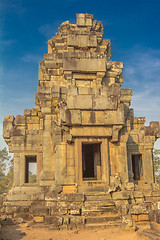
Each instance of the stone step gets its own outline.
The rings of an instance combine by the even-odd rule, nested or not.
[[[102,216],[102,218],[105,214],[106,216],[106,212],[100,211],[91,211],[93,212],[89,211],[87,212],[87,211],[81,215],[87,217],[92,216],[90,217],[94,216],[98,217],[96,216]]]
[[[86,217],[86,224],[95,223],[105,223],[114,221],[115,222],[121,222],[121,216],[117,214],[116,216],[116,214],[114,215],[103,216],[97,217]]]
[[[102,206],[96,205],[92,204],[94,205],[83,206],[82,209],[82,211],[81,212],[83,216],[92,216],[96,215],[94,216],[99,215],[97,216],[101,215],[108,214],[106,215],[113,214],[119,214],[119,213],[115,206]]]
[[[103,223],[89,223],[84,225],[84,228],[87,229],[98,229],[96,228],[100,229],[99,228],[105,229],[109,227],[121,227],[121,222],[109,221],[111,222]]]
[[[111,196],[109,195],[85,195],[85,200],[88,201],[104,201],[111,200]]]
[[[159,240],[160,238],[160,232],[154,231],[155,230],[145,229],[147,230],[139,231],[138,230],[138,235],[141,237],[147,237],[149,239],[155,240]]]
[[[96,196],[105,195],[111,196],[110,193],[102,191],[93,191],[91,192],[85,192],[83,193],[87,196],[94,196],[92,195]]]
[[[101,200],[93,201],[95,200],[89,201],[85,201],[84,206],[103,206],[104,207],[115,206],[115,205],[114,201],[107,199],[105,200]]]

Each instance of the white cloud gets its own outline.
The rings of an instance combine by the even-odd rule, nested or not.
[[[160,96],[154,95],[153,87],[151,86],[150,85],[150,89],[141,89],[142,91],[133,93],[132,101],[132,105],[130,105],[134,108],[135,114],[135,115],[141,117],[145,116],[147,121],[145,122],[147,123],[150,121],[156,120],[156,121],[160,120]]]
[[[133,89],[132,105],[131,105],[134,109],[136,116],[142,117],[146,117],[146,125],[151,121],[160,121],[160,50],[151,49],[145,48],[138,46],[136,46],[128,52],[127,56],[127,60],[124,66],[124,87],[128,87]]]
[[[58,24],[56,23],[52,23],[54,24],[46,24],[39,27],[39,29],[38,29],[41,34],[44,35],[47,40],[51,38],[52,38],[53,35],[55,35],[55,32],[58,32]]]
[[[140,82],[144,82],[144,81],[148,83],[150,81],[156,81],[158,77],[160,80],[160,49],[156,50],[155,49],[145,48],[138,46],[137,46],[132,49],[133,50],[128,51],[127,61],[126,62],[124,68],[124,74],[126,77],[127,81],[131,81],[131,83],[136,82],[138,85]]]

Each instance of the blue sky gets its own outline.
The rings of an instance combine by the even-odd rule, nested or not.
[[[54,36],[62,22],[68,20],[72,23],[76,23],[76,13],[88,13],[93,14],[95,20],[102,21],[104,28],[104,38],[111,39],[112,61],[122,61],[124,64],[123,76],[124,80],[123,88],[133,88],[132,108],[133,106],[136,116],[146,116],[146,125],[153,120],[160,121],[160,0],[114,0],[110,1],[106,0],[92,1],[66,0],[62,1],[46,0],[0,0],[0,148],[5,146],[2,136],[2,123],[5,115],[22,115],[24,109],[34,107],[34,94],[37,90],[38,82],[38,64],[42,59],[44,53],[47,53],[47,41]],[[160,147],[160,141],[158,141],[156,147]]]

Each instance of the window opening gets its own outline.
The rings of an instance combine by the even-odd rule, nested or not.
[[[87,144],[89,143],[82,143],[82,172],[83,180],[100,180],[101,178],[101,150],[100,148],[101,144],[99,143]]]
[[[25,163],[26,167],[25,168],[25,183],[36,183],[37,181],[37,161],[36,156],[26,156]]]

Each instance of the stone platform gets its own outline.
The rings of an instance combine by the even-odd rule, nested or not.
[[[116,226],[121,226],[124,228],[134,228],[138,224],[149,222],[149,216],[150,212],[159,210],[160,201],[160,190],[135,190],[133,191],[122,191],[107,193],[109,192],[99,192],[77,193],[61,193],[57,194],[52,192],[48,193],[23,194],[19,193],[7,195],[3,200],[3,206],[1,209],[1,214],[14,218],[22,218],[25,220],[32,220],[34,227],[45,226],[54,229],[82,227],[85,228]]]

